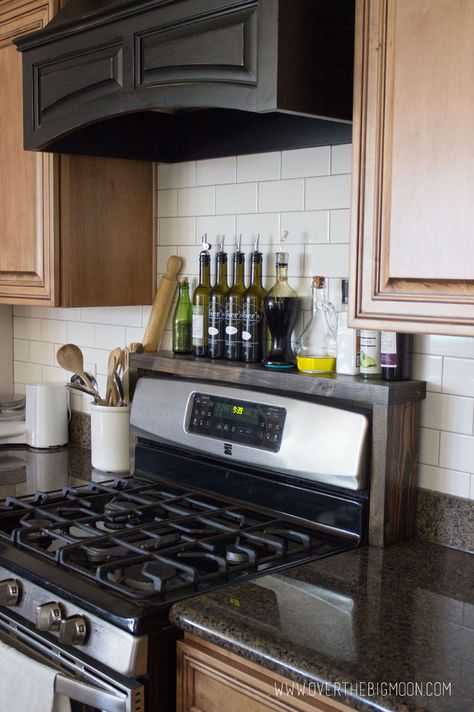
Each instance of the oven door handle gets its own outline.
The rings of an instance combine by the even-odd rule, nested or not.
[[[128,700],[126,694],[115,693],[111,693],[62,674],[58,673],[56,677],[55,688],[56,693],[88,706],[108,712],[129,712]]]

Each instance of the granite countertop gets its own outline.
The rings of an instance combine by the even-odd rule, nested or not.
[[[42,450],[35,450],[22,446],[0,446],[0,499],[10,496],[18,497],[34,493],[39,490],[44,492],[57,490],[67,485],[72,486],[82,485],[92,480],[97,482],[110,480],[114,478],[113,473],[103,473],[93,469],[91,465],[90,450],[70,445],[65,447]]]
[[[175,604],[171,611],[171,621],[184,629],[307,686],[308,691],[319,690],[358,710],[389,710],[395,712],[469,712],[474,709],[474,555],[434,544],[415,540],[383,550],[365,547],[239,585],[232,586]],[[389,683],[399,683],[390,690]]]

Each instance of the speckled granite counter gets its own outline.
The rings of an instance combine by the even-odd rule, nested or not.
[[[110,473],[103,473],[92,469],[89,450],[73,446],[43,450],[34,450],[24,447],[6,447],[0,446],[0,499],[10,496],[20,496],[33,493],[38,490],[45,491],[57,490],[67,485],[76,486],[83,484],[91,480],[102,481],[113,479],[114,475]]]
[[[171,620],[182,628],[299,682],[322,683],[331,695],[339,682],[342,694],[336,698],[357,710],[468,712],[474,711],[474,555],[419,541],[413,541],[381,551],[366,547],[244,584],[233,586],[176,604],[171,611]],[[379,683],[372,695],[368,692],[368,682]],[[400,683],[396,689],[389,690],[388,683]]]

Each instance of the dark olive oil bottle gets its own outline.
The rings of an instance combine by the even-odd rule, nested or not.
[[[194,356],[200,357],[204,357],[208,356],[208,328],[209,300],[211,291],[210,272],[210,255],[208,250],[203,250],[200,252],[199,275],[199,282],[193,293],[192,302],[192,352]]]
[[[241,235],[236,242],[236,249],[233,255],[233,283],[226,297],[225,318],[224,355],[227,360],[238,361],[242,360],[242,316],[243,296],[245,292],[244,276],[245,256],[241,249]]]
[[[209,299],[208,334],[208,341],[209,357],[216,359],[224,358],[225,315],[226,298],[229,290],[227,280],[227,253],[224,252],[224,239],[222,238],[219,250],[216,254],[216,284],[210,293]]]
[[[256,240],[254,249],[250,257],[251,270],[250,279],[250,284],[243,297],[242,322],[242,361],[249,363],[261,363],[265,355],[267,336],[267,327],[264,309],[264,301],[266,293],[262,283],[263,254],[258,251],[259,235]]]
[[[381,368],[381,376],[383,380],[407,380],[411,378],[412,353],[413,349],[413,336],[409,334],[381,331],[381,354],[380,358]]]

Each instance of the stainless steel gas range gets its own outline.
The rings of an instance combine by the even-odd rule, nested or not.
[[[69,699],[73,712],[155,712],[174,709],[174,644],[180,633],[167,622],[171,603],[233,582],[242,581],[353,548],[365,542],[367,521],[367,478],[368,420],[364,414],[282,395],[174,378],[140,378],[135,394],[130,421],[137,438],[134,476],[19,499],[9,498],[0,506],[0,639],[21,653],[59,671],[55,679],[56,692]]]

